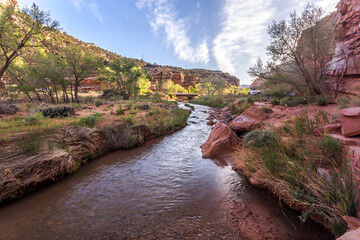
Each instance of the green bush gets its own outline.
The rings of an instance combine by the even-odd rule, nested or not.
[[[40,112],[44,115],[42,116],[52,118],[63,117],[70,117],[75,115],[75,108],[71,107],[63,106],[57,106],[55,107],[49,107],[40,109]]]
[[[116,115],[124,115],[125,111],[124,109],[117,109],[116,111]]]
[[[273,98],[270,103],[273,105],[280,105],[280,101],[278,99],[274,98]]]
[[[81,109],[82,111],[82,105],[79,103],[73,103],[72,106],[73,107],[76,109],[80,111]]]
[[[26,154],[31,154],[39,152],[43,144],[43,141],[39,133],[30,133],[30,132],[22,138],[19,142],[19,145],[18,145],[22,151]]]
[[[142,111],[146,111],[151,109],[150,105],[148,104],[137,104],[136,106],[135,104],[135,109],[137,109]]]
[[[183,106],[190,108],[193,112],[195,109],[195,107],[187,103]]]
[[[245,144],[253,146],[257,148],[268,147],[272,147],[277,146],[280,140],[280,137],[275,133],[269,130],[255,130],[251,132],[247,134],[246,134],[243,140]]]
[[[261,110],[268,114],[274,113],[272,112],[274,111],[270,108],[266,107],[262,107]]]
[[[104,102],[101,100],[97,100],[95,103],[96,107],[98,107],[102,105],[103,105]]]
[[[252,97],[248,97],[247,101],[249,104],[253,104],[255,101],[256,100]]]
[[[161,109],[157,107],[154,107],[151,111],[146,114],[146,116],[151,116],[159,114],[161,111]]]
[[[324,135],[326,136],[322,136],[318,141],[318,144],[321,146],[322,150],[322,154],[336,166],[340,166],[341,165],[342,153],[342,143],[339,141],[331,137],[332,136]]]
[[[38,121],[44,118],[44,117],[42,113],[38,111],[37,111],[33,113],[32,113],[29,115],[25,117],[24,117],[23,121],[28,124],[34,124],[40,122]]]
[[[316,101],[316,105],[319,106],[326,106],[328,105],[326,97],[322,95],[318,96],[317,95]]]
[[[99,120],[104,115],[100,113],[95,113],[95,114],[82,118],[79,121],[79,125],[83,126],[92,127],[92,128],[96,126],[96,125]]]
[[[129,126],[134,125],[135,121],[135,119],[133,117],[129,116],[120,116],[120,120],[124,122],[126,126],[127,125]]]

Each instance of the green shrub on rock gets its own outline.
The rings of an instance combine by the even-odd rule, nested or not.
[[[273,147],[279,144],[280,138],[277,134],[269,130],[255,130],[245,135],[245,136],[243,140],[245,144],[253,146],[257,148],[266,147]]]

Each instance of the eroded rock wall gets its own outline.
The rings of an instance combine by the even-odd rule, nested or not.
[[[338,27],[336,37],[335,55],[329,64],[329,75],[338,75],[342,73],[342,71],[346,70],[345,75],[348,76],[355,76],[360,77],[360,0],[341,0],[337,6],[337,12],[335,18],[335,22]]]

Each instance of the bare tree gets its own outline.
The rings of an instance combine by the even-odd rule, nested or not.
[[[263,66],[261,62],[251,67],[248,72],[252,76],[256,76],[268,78],[272,77],[274,81],[284,82],[294,86],[299,90],[304,88],[310,95],[324,94],[324,84],[326,77],[326,67],[332,55],[332,49],[334,38],[334,28],[331,23],[327,18],[323,18],[324,12],[322,8],[312,5],[308,5],[300,15],[295,12],[291,13],[288,21],[282,20],[278,22],[274,21],[268,28],[268,33],[271,39],[271,43],[267,48],[267,53],[271,58],[267,66]],[[263,72],[272,73],[266,75]]]

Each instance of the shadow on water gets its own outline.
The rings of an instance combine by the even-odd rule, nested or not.
[[[219,164],[207,159],[202,159],[199,146],[206,141],[211,129],[206,123],[206,107],[196,105],[195,109],[188,121],[189,125],[183,129],[170,135],[149,142],[143,146],[129,151],[117,151],[90,162],[79,170],[76,174],[0,209],[0,239],[163,239],[250,239],[257,236],[270,237],[267,239],[329,239],[327,233],[313,225],[305,225],[301,226],[296,215],[285,208],[280,208],[279,203],[267,195],[252,188],[228,166]]]

